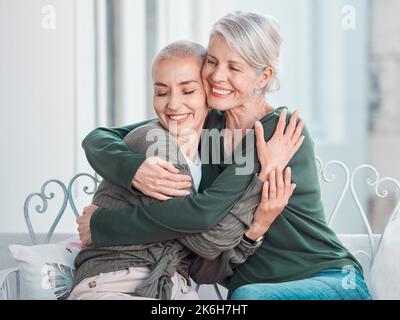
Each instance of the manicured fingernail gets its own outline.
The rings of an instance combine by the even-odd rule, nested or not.
[[[261,122],[260,121],[256,121],[255,126],[256,127],[260,127],[261,126]]]

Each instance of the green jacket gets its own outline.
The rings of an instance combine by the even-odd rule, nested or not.
[[[267,283],[282,282],[307,278],[325,269],[352,266],[362,269],[358,262],[341,243],[333,231],[327,226],[323,208],[312,140],[307,129],[303,129],[306,140],[287,166],[292,167],[292,180],[297,186],[285,209],[269,229],[261,246],[255,254],[237,268],[226,284],[231,291],[240,286],[251,283]],[[166,202],[156,203],[146,206],[141,205],[122,209],[107,209],[99,208],[92,217],[91,222],[92,239],[95,246],[139,244],[164,241],[178,238],[191,233],[198,233],[214,227],[227,214],[251,182],[254,173],[259,171],[260,165],[255,156],[254,172],[248,175],[237,175],[236,170],[242,166],[238,163],[228,164],[202,164],[202,178],[199,193],[183,197],[177,197]],[[85,139],[82,144],[91,165],[100,175],[114,183],[130,190],[132,178],[146,156],[131,153],[122,140],[129,131],[147,122],[143,122],[136,125],[111,129],[99,128],[90,133]],[[271,138],[275,130],[282,107],[260,119],[263,125],[266,141]],[[225,125],[225,114],[214,110],[209,113],[203,128],[222,130]],[[245,145],[244,152],[254,152],[254,145]],[[207,144],[201,143],[199,147],[204,148]]]
[[[235,267],[243,262],[256,251],[258,245],[249,243],[242,236],[252,223],[253,215],[260,201],[260,193],[264,183],[255,175],[253,181],[241,198],[224,218],[213,228],[202,233],[190,234],[175,240],[147,244],[104,247],[88,247],[80,251],[75,260],[76,271],[74,285],[78,284],[83,280],[103,273],[107,273],[130,268],[147,266],[151,271],[150,277],[142,281],[132,294],[145,297],[163,299],[171,299],[173,284],[170,277],[176,272],[187,278],[190,276],[198,284],[220,282],[232,274]],[[125,136],[124,141],[133,152],[145,153],[154,145],[154,139],[146,139],[148,135],[154,137],[159,147],[156,153],[158,157],[172,162],[177,169],[183,174],[191,176],[190,170],[185,158],[176,142],[158,122],[152,122],[133,130]],[[140,204],[147,205],[158,201],[139,192],[132,192],[103,179],[93,197],[92,203],[100,207],[109,209],[124,208]],[[208,262],[221,256],[219,265]],[[197,192],[193,185],[190,191]]]

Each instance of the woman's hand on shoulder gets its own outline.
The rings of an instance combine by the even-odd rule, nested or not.
[[[185,196],[190,194],[190,190],[192,183],[191,176],[179,174],[179,170],[175,168],[172,164],[158,157],[148,157],[142,164],[137,171],[132,181],[132,186],[147,196],[163,201],[170,199],[176,196]]]
[[[255,126],[256,142],[258,158],[261,164],[260,179],[266,180],[270,172],[275,169],[283,170],[301,146],[304,141],[304,136],[301,134],[304,127],[304,119],[297,123],[299,112],[295,111],[291,117],[288,125],[286,127],[286,119],[287,111],[283,110],[280,115],[276,129],[274,134],[269,141],[265,142],[264,137],[264,130],[261,123],[257,122]]]

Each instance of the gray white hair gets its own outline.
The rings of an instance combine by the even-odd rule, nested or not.
[[[244,12],[236,11],[225,16],[215,23],[211,32],[211,37],[216,34],[220,34],[227,42],[230,47],[234,50],[255,70],[260,73],[270,67],[272,71],[272,75],[267,84],[263,89],[263,94],[280,89],[279,80],[277,76],[279,63],[280,49],[282,42],[279,23],[273,16],[266,16],[258,13]]]
[[[198,58],[201,63],[204,63],[205,59],[207,55],[207,51],[205,47],[197,43],[189,41],[184,40],[180,40],[171,43],[161,49],[154,59],[152,64],[153,68],[156,63],[164,60],[168,60],[174,58],[182,58],[193,57]]]

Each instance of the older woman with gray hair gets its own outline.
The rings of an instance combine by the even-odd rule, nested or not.
[[[255,13],[238,12],[224,17],[214,25],[209,41],[207,58],[202,71],[202,76],[208,103],[211,109],[203,128],[221,130],[222,156],[236,151],[237,146],[244,146],[243,154],[251,151],[252,144],[243,139],[247,129],[255,128],[256,133],[264,135],[266,142],[257,142],[258,156],[255,160],[253,171],[249,174],[238,174],[241,163],[204,163],[202,169],[203,176],[198,193],[187,196],[178,196],[165,202],[112,210],[100,208],[89,212],[81,222],[84,227],[81,236],[87,243],[92,241],[95,246],[143,243],[169,240],[212,228],[227,215],[251,181],[253,173],[261,171],[268,172],[270,180],[276,174],[277,168],[269,168],[270,163],[281,163],[275,159],[285,155],[270,152],[272,144],[286,144],[288,140],[270,139],[275,132],[286,132],[284,127],[277,124],[280,116],[288,117],[287,108],[275,108],[264,97],[271,91],[278,89],[278,70],[281,41],[279,26],[274,18]],[[292,180],[297,186],[285,209],[273,222],[253,220],[252,226],[244,236],[254,242],[263,242],[254,254],[235,269],[233,274],[222,282],[229,290],[228,298],[236,299],[370,299],[370,294],[363,278],[361,264],[344,246],[326,223],[321,197],[312,139],[304,127],[304,142],[298,151],[285,166],[277,169],[282,171],[286,165],[292,169]],[[179,195],[179,186],[177,182],[181,177],[167,168],[147,161],[143,155],[133,153],[123,144],[122,138],[136,126],[128,126],[123,128],[106,129],[102,128],[96,129],[85,138],[83,145],[89,161],[98,173],[124,188],[139,190],[145,194],[156,194],[163,198]],[[202,156],[212,149],[209,143],[201,144]],[[223,255],[210,261],[207,268],[220,263]],[[274,188],[270,188],[268,197],[272,199],[278,196]],[[292,136],[298,136],[304,122],[300,123]],[[297,127],[292,117],[287,128]],[[242,130],[243,134],[239,138],[232,130]]]

